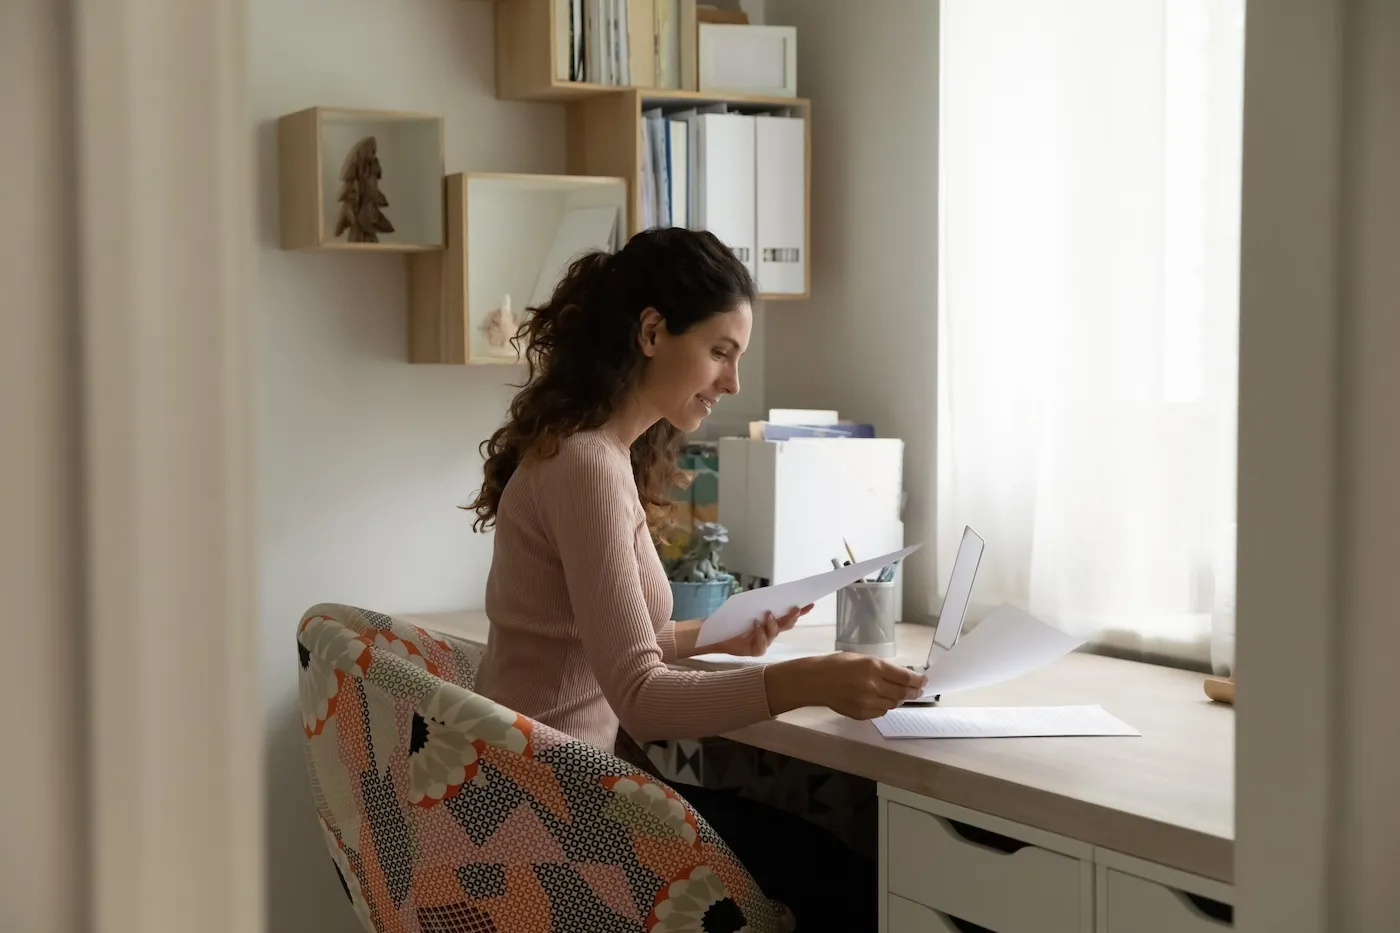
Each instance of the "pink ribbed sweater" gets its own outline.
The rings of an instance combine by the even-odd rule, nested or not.
[[[484,606],[490,621],[488,645],[478,674],[477,691],[501,704],[611,753],[620,721],[637,741],[712,735],[770,718],[762,666],[723,672],[675,671],[666,665],[676,653],[671,594],[638,497],[626,446],[606,432],[583,432],[566,440],[555,457],[523,463],[510,479],[500,500]]]

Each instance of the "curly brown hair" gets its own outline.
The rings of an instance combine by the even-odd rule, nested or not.
[[[663,316],[668,333],[681,334],[703,320],[755,299],[753,277],[730,249],[709,232],[664,227],[638,233],[617,254],[595,251],[575,260],[544,306],[527,309],[526,322],[513,342],[518,349],[523,341],[527,375],[510,405],[505,422],[480,446],[485,460],[482,486],[468,509],[477,512],[472,529],[479,531],[493,527],[503,491],[518,466],[529,457],[547,458],[556,455],[561,441],[576,432],[600,428],[610,419],[648,360],[640,348],[641,316],[650,307]],[[631,462],[638,493],[654,530],[668,513],[667,492],[676,478],[681,432],[663,418],[631,444]]]

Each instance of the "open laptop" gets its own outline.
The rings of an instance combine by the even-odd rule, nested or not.
[[[928,655],[922,667],[910,665],[910,669],[925,675],[933,664],[936,652],[949,650],[956,644],[960,636],[973,587],[985,547],[985,540],[969,527],[965,527],[963,535],[950,576],[943,603]]]

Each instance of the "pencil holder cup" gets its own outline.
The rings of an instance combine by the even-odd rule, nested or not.
[[[835,650],[858,653],[884,658],[894,657],[896,653],[896,629],[897,613],[895,582],[859,582],[851,584],[837,591],[837,613]]]

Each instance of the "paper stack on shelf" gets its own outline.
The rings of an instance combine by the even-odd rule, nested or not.
[[[752,440],[767,440],[774,441],[801,438],[872,438],[876,437],[874,425],[841,419],[838,412],[828,410],[782,409],[770,409],[768,421],[750,421],[748,437]]]

